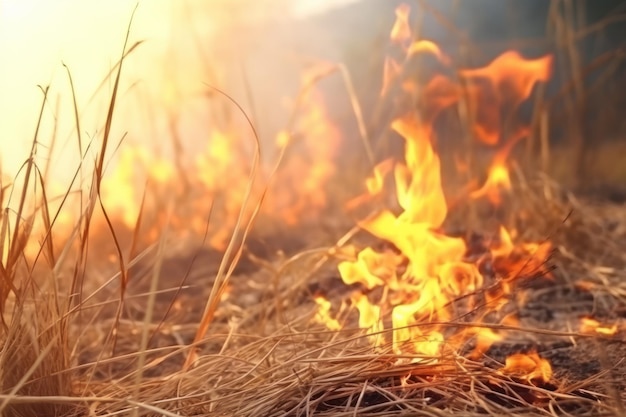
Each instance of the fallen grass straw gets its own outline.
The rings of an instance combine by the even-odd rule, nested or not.
[[[499,371],[502,364],[489,356],[478,362],[453,353],[435,357],[413,357],[394,354],[388,346],[374,352],[362,331],[346,318],[346,329],[333,333],[310,323],[315,307],[308,296],[310,283],[323,279],[322,265],[333,262],[338,249],[354,236],[350,232],[334,246],[302,251],[286,260],[263,259],[267,268],[238,277],[234,271],[262,201],[253,201],[251,191],[260,158],[260,144],[255,132],[255,151],[246,194],[235,228],[199,318],[171,317],[168,313],[185,288],[185,280],[206,282],[209,271],[189,268],[177,287],[159,290],[167,235],[156,245],[141,251],[135,246],[143,219],[143,205],[136,223],[130,253],[125,259],[116,231],[100,197],[100,186],[104,176],[122,63],[138,43],[127,50],[128,32],[121,57],[109,76],[116,74],[105,123],[104,138],[94,165],[91,193],[81,208],[79,221],[59,257],[53,231],[59,212],[51,215],[45,181],[34,161],[39,128],[38,122],[30,156],[23,169],[24,180],[16,212],[11,212],[5,199],[15,188],[0,184],[0,201],[5,208],[0,215],[0,311],[2,318],[0,361],[0,411],[9,416],[49,415],[88,416],[160,415],[171,416],[197,415],[266,416],[387,416],[391,415],[464,416],[504,415],[541,416],[619,415],[624,412],[623,361],[615,361],[607,346],[624,340],[563,330],[466,322],[422,323],[424,327],[438,324],[450,327],[477,326],[520,333],[526,336],[574,340],[577,344],[595,343],[602,354],[600,371],[574,381],[561,374],[545,384],[534,384]],[[621,228],[626,224],[622,207],[584,203],[546,179],[522,189],[515,206],[532,217],[531,225],[519,219],[526,235],[545,236],[545,231],[557,229],[552,237],[557,254],[554,260],[568,290],[584,283],[593,290],[594,303],[625,303],[626,295]],[[88,266],[93,214],[99,202],[118,256],[118,270],[83,295]],[[36,213],[26,212],[33,182],[41,186],[41,203],[34,205],[44,225],[45,235],[34,264],[26,265],[25,247],[33,240],[31,232]],[[127,294],[131,268],[142,262],[153,262],[148,290],[137,294]],[[249,304],[224,297],[228,286],[257,295],[270,293],[272,298]],[[345,78],[368,157],[372,152],[352,86]],[[66,289],[62,272],[73,244],[76,250],[70,290]],[[146,306],[140,319],[122,316],[130,299]],[[78,111],[69,68],[79,153],[84,158]],[[43,276],[48,286],[40,285],[39,254],[50,263]],[[121,287],[117,296],[106,300],[106,288],[117,280]],[[170,292],[176,297],[163,305],[156,298]],[[154,313],[164,306],[167,313],[156,323]],[[115,349],[108,349],[112,334],[116,340]],[[106,314],[108,306],[116,306],[114,315]],[[244,222],[246,210],[252,210],[252,216]],[[71,187],[60,202],[65,206]],[[563,222],[563,212],[574,212]],[[273,173],[284,156],[283,148]],[[45,90],[39,122],[46,102]],[[81,315],[93,313],[85,323]],[[82,175],[82,163],[75,175]]]

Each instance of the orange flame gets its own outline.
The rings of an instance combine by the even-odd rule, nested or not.
[[[611,336],[616,334],[618,330],[618,325],[616,324],[610,325],[601,323],[594,319],[587,317],[582,317],[580,324],[580,331],[583,333],[595,333],[600,334],[606,336]]]
[[[511,254],[515,248],[510,234],[505,227],[501,226],[499,230],[499,242],[496,244],[491,246],[490,250],[493,257],[496,258],[508,258]]]
[[[392,29],[390,36],[391,41],[397,43],[402,43],[407,41],[411,39],[412,33],[409,22],[409,17],[410,7],[405,4],[401,4],[396,8],[395,12],[396,16],[396,20]]]
[[[181,167],[171,158],[160,157],[146,147],[136,146],[123,146],[104,178],[101,190],[103,204],[109,216],[129,230],[133,229],[139,217],[140,208],[144,210],[143,234],[148,242],[156,239],[165,219],[159,213],[158,205],[169,199],[177,204],[170,220],[178,233],[204,235],[209,208],[213,207],[208,245],[223,250],[236,225],[239,211],[243,204],[251,170],[250,133],[238,126],[211,129],[205,147]],[[276,143],[279,148],[288,147],[288,154],[273,179],[281,187],[274,187],[265,195],[260,215],[280,219],[290,225],[312,218],[327,206],[328,197],[323,187],[335,172],[334,157],[339,144],[339,131],[328,119],[322,96],[309,85],[300,98],[300,105],[289,132],[282,131],[277,134]],[[269,180],[267,167],[262,167],[252,186],[251,202],[259,201]],[[253,208],[249,207],[243,216],[244,224],[251,217]],[[145,207],[141,206],[144,188],[146,192]]]
[[[371,197],[384,193],[386,174],[393,170],[398,213],[391,209],[384,209],[359,222],[360,226],[374,236],[392,244],[394,249],[379,251],[367,246],[353,258],[337,265],[345,285],[360,284],[368,293],[357,292],[351,296],[352,304],[359,312],[359,325],[366,331],[375,347],[382,347],[385,342],[382,332],[387,325],[392,325],[392,350],[397,353],[437,357],[447,345],[455,349],[473,337],[476,342],[472,356],[479,357],[494,343],[504,339],[506,332],[478,326],[454,333],[442,324],[454,319],[453,303],[462,298],[471,306],[476,304],[475,294],[482,294],[481,303],[486,304],[490,312],[497,312],[505,305],[519,278],[545,272],[544,263],[550,248],[549,243],[516,245],[510,232],[501,226],[499,239],[490,246],[491,259],[499,277],[497,284],[481,291],[487,278],[482,275],[477,264],[466,259],[468,248],[464,239],[445,235],[441,229],[448,215],[448,208],[442,185],[440,159],[433,147],[436,120],[443,110],[459,101],[464,95],[468,95],[476,113],[475,129],[480,132],[479,138],[489,144],[498,144],[500,132],[499,115],[501,105],[517,106],[529,96],[535,83],[548,79],[551,57],[525,61],[516,53],[510,52],[502,55],[485,68],[459,72],[469,87],[463,88],[444,75],[434,75],[424,87],[411,79],[401,84],[407,94],[420,94],[419,118],[414,115],[397,118],[391,124],[391,129],[404,139],[404,161],[393,163],[387,160],[375,167],[372,176],[366,180],[366,187]],[[391,33],[391,42],[402,45],[407,58],[414,54],[425,52],[435,55],[443,64],[448,61],[437,45],[429,41],[418,40],[409,45],[408,41],[412,36],[408,23],[409,6],[400,6],[396,11],[396,22]],[[496,155],[487,183],[471,197],[487,196],[494,204],[499,202],[499,190],[512,187],[505,163],[512,147],[525,133],[522,128]],[[503,373],[523,373],[529,381],[539,379],[547,380],[552,376],[549,364],[535,354],[510,357]],[[402,69],[396,60],[389,58],[385,63],[383,90],[387,91]],[[493,91],[486,109],[482,108],[485,96],[478,81],[485,79]],[[516,320],[506,315],[502,320],[508,323]],[[382,294],[375,300],[370,299],[371,294]]]
[[[484,143],[492,146],[499,142],[502,131],[500,116],[502,109],[506,107],[514,110],[525,100],[529,97],[535,85],[539,82],[547,82],[551,76],[552,56],[547,56],[535,59],[525,59],[517,51],[507,51],[483,68],[461,70],[459,74],[468,84],[470,88],[469,104],[474,113],[474,118],[476,122],[473,126],[476,137]],[[477,84],[482,81],[490,87],[490,91],[477,88]]]
[[[471,193],[470,198],[477,199],[486,196],[491,203],[496,206],[500,205],[502,201],[501,190],[510,190],[512,186],[508,170],[502,161],[494,161],[494,163],[489,170],[487,179],[481,188]]]
[[[553,373],[551,366],[548,360],[541,358],[535,351],[528,354],[517,353],[506,358],[505,365],[500,371],[502,374],[519,377],[524,379],[531,383],[537,381],[545,383],[549,381],[552,377]]]
[[[278,142],[291,147],[295,150],[284,160],[277,174],[278,178],[275,183],[280,184],[280,189],[274,189],[269,198],[264,204],[264,209],[275,216],[277,215],[288,224],[293,225],[308,218],[314,218],[327,204],[328,198],[323,186],[332,178],[336,170],[334,160],[340,141],[340,134],[337,127],[329,120],[322,95],[314,89],[310,88],[301,96],[301,112],[291,133],[280,132]]]

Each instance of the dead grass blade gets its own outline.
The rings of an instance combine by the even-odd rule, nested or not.
[[[8,394],[0,404],[0,413],[2,413],[5,409],[9,403],[16,395],[34,373],[46,357],[53,347],[57,340],[52,340],[39,354],[33,364],[26,371],[21,377],[17,383],[13,386]]]
[[[233,270],[241,255],[244,242],[257,214],[262,202],[262,198],[256,203],[251,217],[244,229],[243,233],[241,233],[241,225],[252,195],[252,188],[256,177],[260,159],[260,141],[255,128],[248,116],[241,106],[227,94],[221,90],[215,87],[209,86],[235,105],[247,121],[253,134],[255,146],[252,166],[242,204],[233,232],[226,249],[221,262],[213,285],[205,306],[203,314],[194,339],[194,344],[197,344],[200,340],[204,338],[213,319],[219,303]],[[190,351],[184,364],[182,369],[187,370],[191,366],[196,358],[196,353],[195,348]],[[239,247],[233,255],[237,245]]]
[[[138,3],[133,11],[128,25],[121,56],[117,70],[107,114],[102,142],[98,158],[94,172],[95,187],[97,194],[97,198],[105,220],[111,234],[117,254],[121,272],[120,291],[120,301],[116,316],[116,321],[112,329],[111,335],[113,340],[113,344],[112,349],[115,350],[117,327],[123,306],[125,293],[128,283],[128,271],[124,260],[124,256],[115,229],[102,200],[101,189],[100,189],[103,177],[105,156],[110,135],[114,112],[124,59],[133,19],[138,6]]]
[[[40,129],[44,111],[47,101],[48,88],[42,88],[43,96],[28,160],[22,166],[18,172],[18,177],[24,169],[24,177],[15,215],[15,223],[11,232],[10,212],[8,206],[10,206],[14,185],[11,189],[8,199],[7,207],[2,219],[0,242],[2,264],[0,280],[2,281],[0,287],[0,316],[5,331],[7,327],[4,315],[7,300],[11,291],[18,297],[14,282],[18,260],[22,255],[28,241],[34,220],[34,216],[26,216],[25,211],[31,182],[31,178],[36,170],[35,159]]]
[[[164,229],[157,248],[156,259],[153,269],[149,292],[141,335],[141,339],[137,364],[137,372],[135,376],[134,391],[134,398],[140,398],[139,394],[142,384],[143,373],[146,361],[146,353],[150,336],[150,327],[155,308],[155,303],[162,262],[164,255],[164,244],[167,238],[167,229],[171,217],[172,209],[172,204],[170,202]],[[131,414],[133,417],[137,417],[139,412],[138,408],[134,408]],[[116,316],[116,322],[119,322],[119,316]]]

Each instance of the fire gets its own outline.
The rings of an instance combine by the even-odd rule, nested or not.
[[[415,54],[422,53],[429,53],[435,56],[442,62],[447,63],[448,59],[443,53],[437,44],[431,41],[425,40],[419,40],[412,43],[408,49],[407,56],[411,56]]]
[[[387,175],[393,168],[393,160],[388,159],[374,166],[373,174],[371,177],[367,178],[365,183],[368,193],[373,196],[377,195],[383,191],[384,184],[384,180]]]
[[[522,378],[531,383],[535,381],[539,381],[544,383],[550,381],[553,373],[549,361],[540,357],[535,351],[528,354],[517,353],[510,356],[505,360],[505,365],[500,371],[502,374]]]
[[[373,346],[381,346],[385,343],[384,338],[381,333],[384,329],[381,319],[381,309],[380,307],[369,302],[368,298],[363,294],[357,293],[352,297],[352,301],[360,313],[359,320],[359,326],[367,331]]]
[[[477,138],[487,145],[495,145],[499,143],[503,132],[502,119],[502,113],[505,108],[510,113],[517,109],[521,103],[529,97],[535,85],[539,82],[545,82],[549,80],[551,73],[552,56],[547,56],[536,59],[525,59],[518,53],[514,51],[507,51],[498,57],[484,68],[461,70],[460,75],[469,85],[470,94],[469,99],[470,108],[475,122],[472,127]],[[486,84],[485,88],[479,88],[480,83]]]
[[[482,145],[498,148],[484,185],[470,194],[472,198],[487,197],[491,203],[498,205],[502,202],[501,191],[511,189],[511,182],[507,166],[507,160],[514,146],[528,134],[526,127],[512,124],[513,116],[523,102],[529,98],[536,85],[548,81],[552,71],[553,56],[546,56],[535,59],[526,59],[515,51],[506,51],[484,67],[455,71],[461,83],[443,74],[436,73],[425,86],[418,86],[413,79],[403,79],[403,62],[391,57],[385,58],[381,96],[390,91],[394,82],[398,82],[405,92],[418,97],[421,104],[421,122],[417,128],[422,129],[426,138],[432,135],[427,131],[432,128],[435,120],[442,110],[463,101],[467,109],[473,135]],[[410,6],[402,5],[396,9],[396,20],[390,35],[392,43],[399,46],[405,57],[404,62],[408,61],[416,55],[423,54],[434,56],[442,67],[443,72],[451,70],[451,59],[433,42],[426,39],[414,39],[409,23]]]
[[[134,143],[125,143],[113,152],[104,172],[99,199],[118,236],[129,236],[129,232],[138,228],[139,245],[144,246],[157,241],[165,222],[170,222],[172,232],[179,238],[189,238],[193,241],[203,237],[208,227],[207,246],[223,251],[237,224],[238,214],[243,204],[252,166],[251,133],[240,126],[226,126],[209,130],[206,145],[190,157],[179,157],[169,152],[156,153],[152,147]],[[322,96],[310,86],[302,96],[290,130],[277,132],[275,143],[279,149],[287,148],[286,156],[272,177],[272,162],[262,166],[252,184],[251,193],[252,204],[243,212],[243,226],[251,217],[256,203],[262,200],[261,215],[290,225],[316,218],[329,202],[325,186],[335,173],[333,161],[338,144],[338,130],[328,118]],[[75,223],[83,216],[89,193],[71,191],[53,181],[48,188],[48,209],[54,214],[58,208],[56,202],[62,201],[67,192],[67,200],[55,219],[54,235],[66,237],[75,232]],[[36,257],[40,248],[40,241],[48,233],[38,216],[32,226],[35,237],[26,249],[31,259]],[[99,237],[110,234],[101,211],[96,210],[93,219],[93,236]],[[163,206],[173,204],[173,213],[167,218]]]
[[[165,184],[176,175],[173,165],[168,161],[151,154],[146,148],[137,146],[121,148],[117,166],[103,184],[102,191],[107,207],[113,215],[129,228],[134,227],[139,216],[141,196],[138,192],[136,181],[136,176],[143,168],[146,172],[146,178],[150,178],[156,184]]]
[[[501,226],[499,230],[499,242],[492,245],[491,249],[491,253],[494,258],[508,258],[511,254],[515,248],[510,234],[505,228]]]
[[[616,334],[618,330],[618,325],[614,323],[613,325],[604,324],[594,319],[587,317],[582,317],[580,324],[580,331],[583,333],[594,333],[606,336],[612,336]]]
[[[284,221],[291,225],[297,224],[304,219],[314,218],[328,203],[328,198],[323,186],[332,178],[336,170],[334,160],[340,141],[340,134],[337,128],[329,119],[323,97],[317,90],[308,87],[310,82],[308,77],[303,77],[302,83],[304,92],[301,98],[302,104],[294,127],[291,132],[279,132],[280,141],[287,146],[287,158],[282,164],[275,180],[278,185],[271,195],[269,200],[264,203],[264,209],[274,213]],[[292,192],[283,192],[288,189]]]
[[[400,92],[420,97],[419,111],[395,118],[388,127],[405,142],[403,160],[386,159],[375,166],[365,185],[368,199],[355,199],[353,205],[388,194],[390,182],[395,203],[359,221],[360,228],[387,244],[383,250],[372,244],[337,265],[343,284],[360,287],[347,299],[359,314],[359,324],[376,350],[390,346],[394,353],[419,360],[436,358],[450,350],[458,351],[472,341],[472,357],[479,357],[507,334],[485,326],[459,326],[464,315],[478,306],[486,306],[486,313],[497,317],[511,295],[519,278],[546,273],[543,265],[551,246],[547,243],[516,243],[515,231],[500,226],[497,237],[477,259],[468,257],[471,248],[465,238],[447,235],[444,227],[450,211],[442,183],[442,162],[436,150],[438,117],[447,109],[463,101],[467,102],[472,133],[480,143],[498,148],[483,186],[469,194],[473,199],[485,197],[494,205],[501,203],[501,192],[513,188],[507,162],[513,146],[527,134],[523,127],[505,126],[503,122],[529,97],[537,84],[550,78],[552,58],[527,59],[512,51],[505,52],[483,68],[457,70],[455,78],[436,73],[426,81],[404,79],[404,64],[418,55],[430,55],[447,71],[453,62],[434,41],[415,38],[410,26],[410,7],[399,5],[389,39],[404,54],[404,61],[388,57],[384,62],[382,94],[392,91],[395,82]],[[243,212],[243,223],[251,219],[255,204],[262,201],[261,214],[291,225],[316,216],[329,204],[325,186],[333,178],[340,134],[327,115],[324,99],[310,84],[335,70],[329,65],[302,77],[303,90],[291,124],[275,136],[276,154],[285,157],[275,170],[273,162],[261,166],[255,179],[249,180],[253,169],[254,137],[248,126],[235,123],[210,127],[205,133],[206,145],[185,161],[167,157],[139,145],[121,147],[104,178],[101,190],[102,207],[129,231],[136,227],[142,215],[149,240],[155,241],[164,221],[158,210],[164,202],[173,203],[174,211],[170,219],[176,231],[203,234],[211,206],[210,246],[223,250],[237,223],[249,186],[253,205]],[[508,357],[502,374],[521,376],[529,381],[548,381],[553,373],[548,362],[535,353]],[[332,310],[332,303],[320,294],[313,297],[318,309],[314,320],[336,332],[344,327]],[[582,322],[583,327],[605,335],[617,330],[588,320]],[[178,99],[175,86],[168,83],[164,91],[165,100],[172,108]],[[482,273],[481,265],[489,264],[494,274]]]
[[[135,226],[141,210],[148,219],[150,240],[155,240],[164,220],[158,217],[159,205],[168,199],[178,204],[171,220],[179,231],[201,235],[205,232],[209,206],[214,208],[210,228],[209,245],[218,249],[224,248],[236,224],[238,213],[244,203],[245,191],[248,185],[252,157],[249,149],[253,139],[244,129],[231,127],[211,130],[204,149],[180,167],[173,159],[159,156],[147,147],[137,145],[122,147],[111,170],[104,178],[102,189],[102,199],[105,209],[126,228],[132,230]],[[322,97],[312,87],[302,96],[291,131],[278,131],[275,142],[279,148],[287,148],[287,154],[274,177],[270,176],[272,166],[264,166],[252,186],[252,201],[259,201],[266,187],[270,187],[261,206],[262,214],[292,225],[318,215],[327,205],[327,196],[323,187],[336,171],[333,161],[338,144],[338,131],[328,119]],[[244,223],[252,214],[251,208],[244,216]],[[143,188],[148,196],[142,207]]]
[[[328,300],[321,296],[315,296],[314,299],[318,306],[318,311],[316,315],[315,320],[319,323],[325,324],[329,330],[334,331],[341,330],[342,326],[335,318],[332,318],[330,313],[331,309],[331,304]]]
[[[372,289],[378,286],[387,285],[392,289],[396,288],[398,284],[396,271],[402,261],[401,257],[391,252],[386,252],[380,253],[369,247],[359,251],[356,262],[342,261],[338,266],[339,270],[344,282],[348,285],[356,283],[361,283],[368,289]]]
[[[501,194],[502,190],[510,190],[512,186],[508,170],[502,161],[495,161],[489,171],[487,180],[480,189],[475,191],[470,194],[471,198],[477,199],[486,196],[491,203],[495,205],[500,205],[502,201]]]
[[[389,127],[404,140],[404,161],[395,163],[387,160],[376,166],[365,184],[370,198],[384,193],[387,173],[393,173],[395,198],[399,210],[385,208],[359,222],[360,227],[376,237],[391,244],[392,248],[382,250],[366,247],[357,254],[355,259],[341,261],[338,268],[345,285],[359,284],[364,290],[353,293],[351,300],[359,315],[359,326],[365,330],[375,348],[383,348],[389,342],[383,335],[386,328],[391,329],[393,351],[398,354],[415,355],[415,361],[425,357],[436,358],[448,349],[458,349],[473,338],[475,347],[472,356],[479,357],[494,343],[503,340],[507,333],[484,327],[474,327],[454,331],[444,324],[460,319],[454,306],[458,299],[464,299],[465,309],[484,303],[488,312],[498,312],[507,301],[520,277],[546,272],[542,264],[549,254],[550,244],[515,244],[513,232],[503,227],[485,255],[478,262],[467,259],[468,245],[463,238],[446,235],[443,228],[449,213],[441,177],[441,161],[433,146],[437,138],[434,125],[440,113],[464,97],[470,99],[474,116],[473,128],[478,139],[491,146],[500,143],[499,111],[504,104],[517,107],[529,97],[535,84],[549,78],[551,57],[528,60],[513,52],[506,52],[484,68],[459,71],[460,77],[468,83],[465,90],[443,74],[434,75],[423,87],[414,80],[401,80],[405,93],[420,94],[421,105],[419,117],[413,114],[395,119]],[[437,45],[425,40],[414,41],[409,25],[409,6],[400,6],[396,12],[396,22],[390,35],[392,43],[401,45],[406,57],[419,52],[431,53],[445,66],[448,61]],[[512,188],[506,161],[512,147],[523,135],[521,129],[496,155],[486,183],[482,188],[472,194],[473,198],[487,196],[493,204],[499,203],[501,190]],[[546,381],[552,376],[549,363],[535,354],[525,355],[511,356],[502,372],[508,374],[523,374],[530,381],[538,379]],[[385,63],[383,91],[401,75],[401,65],[389,57]],[[479,266],[481,262],[491,262],[499,279],[485,288],[489,277],[482,274]],[[502,322],[513,320],[505,315]]]
[[[101,207],[113,223],[116,235],[132,231],[142,217],[139,238],[154,242],[164,222],[171,221],[175,233],[201,239],[209,224],[208,244],[222,250],[236,225],[252,170],[255,141],[250,128],[235,107],[214,91],[208,91],[207,83],[237,96],[238,88],[273,69],[271,87],[254,92],[255,99],[272,101],[276,88],[279,96],[297,93],[298,79],[291,79],[292,69],[301,64],[288,62],[273,42],[270,55],[258,66],[249,63],[260,58],[251,46],[222,48],[219,42],[211,42],[233,32],[233,11],[224,4],[196,2],[191,9],[179,1],[143,4],[133,21],[129,46],[138,40],[147,40],[127,55],[121,75],[121,92],[115,108],[100,192],[101,205],[94,210],[94,227],[90,228],[92,236],[107,227],[102,219]],[[105,78],[120,56],[123,38],[133,7],[122,4],[98,9],[81,7],[81,12],[107,19],[96,19],[97,27],[89,27],[89,38],[70,36],[59,28],[95,19],[65,19],[65,26],[54,23],[65,17],[54,8],[17,6],[25,2],[9,1],[20,16],[0,14],[2,32],[10,38],[36,40],[45,44],[34,48],[49,53],[32,55],[31,60],[17,59],[5,69],[14,86],[8,96],[21,99],[28,95],[29,107],[19,100],[19,119],[6,112],[10,134],[0,137],[31,137],[35,120],[30,120],[35,96],[38,104],[40,92],[34,85],[51,83],[50,97],[57,97],[62,108],[71,98],[64,63],[67,64],[76,87],[82,151],[75,150],[74,111],[45,111],[41,132],[54,125],[54,134],[42,134],[36,160],[42,172],[48,171],[47,186],[59,181],[58,193],[49,192],[47,198],[61,200],[80,163],[81,175],[77,175],[66,203],[55,224],[55,236],[72,234],[74,224],[85,214],[86,202],[91,197],[83,188],[90,186],[92,162],[100,144],[112,82]],[[264,159],[255,176],[249,208],[243,219],[244,224],[262,199],[261,215],[292,225],[316,217],[327,206],[329,197],[324,188],[335,172],[334,158],[338,146],[338,130],[328,118],[324,99],[314,86],[306,86],[288,127],[275,120],[292,109],[261,109],[259,130]],[[28,156],[14,139],[11,146],[2,146],[2,173],[13,177]],[[276,12],[254,7],[236,8],[237,17],[254,22],[255,31],[267,25],[264,19]],[[246,60],[251,72],[244,77],[229,69],[232,51]],[[24,36],[24,20],[55,36]],[[276,148],[287,148],[279,169],[275,172],[280,149],[271,149],[272,137],[282,126],[286,129],[276,135]],[[175,207],[169,221],[159,213],[169,201]],[[68,143],[49,151],[48,136],[58,136],[56,143]],[[189,24],[188,14],[203,23],[199,33]],[[179,48],[178,43],[193,45],[198,39],[209,42],[196,48]],[[15,51],[30,50],[31,42],[15,44]],[[253,36],[244,30],[237,32],[236,41]],[[36,223],[34,233],[42,236],[49,232]],[[279,11],[289,17],[292,7]]]
[[[392,42],[402,43],[411,39],[412,33],[409,22],[409,16],[410,8],[407,4],[402,4],[396,8],[396,20],[391,32],[390,39],[391,37]]]

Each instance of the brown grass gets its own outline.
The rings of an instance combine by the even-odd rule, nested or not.
[[[354,320],[355,313],[349,305],[342,316],[346,329],[332,333],[311,322],[315,311],[310,285],[320,283],[334,267],[344,245],[353,238],[354,230],[335,244],[303,251],[290,258],[262,259],[256,272],[237,276],[233,270],[241,258],[254,220],[239,222],[217,272],[189,266],[182,284],[173,276],[163,276],[162,264],[167,261],[167,228],[157,244],[140,253],[134,239],[129,255],[124,254],[113,219],[108,218],[98,194],[112,140],[110,136],[123,61],[135,47],[125,47],[114,74],[115,80],[89,196],[69,241],[58,248],[54,231],[58,212],[50,213],[44,178],[34,161],[39,130],[35,133],[31,158],[25,163],[20,186],[0,184],[0,201],[5,208],[0,216],[0,312],[2,319],[0,361],[0,414],[8,416],[203,416],[444,416],[514,415],[518,416],[623,415],[625,397],[619,377],[625,366],[610,359],[611,343],[623,341],[623,331],[613,338],[531,327],[507,329],[512,332],[539,337],[568,339],[580,343],[594,341],[603,369],[589,377],[574,380],[558,375],[546,383],[532,383],[497,371],[503,365],[491,357],[472,361],[458,352],[448,351],[440,357],[400,357],[389,349],[373,350]],[[507,202],[516,215],[507,218],[527,239],[550,239],[557,253],[552,260],[566,288],[586,286],[598,303],[626,303],[626,277],[626,220],[621,206],[583,202],[545,178],[530,182],[520,173],[514,194]],[[98,207],[106,219],[117,260],[117,270],[104,272],[105,279],[88,282],[93,216]],[[374,156],[350,79],[343,67],[337,67],[346,80],[367,155]],[[35,261],[25,256],[26,246],[35,239],[30,233],[38,215],[46,232]],[[207,285],[191,298],[181,298],[185,281]],[[145,280],[150,284],[146,292],[130,294],[129,285]],[[74,101],[79,153],[84,156],[78,110]],[[16,212],[8,209],[13,190],[20,190]],[[144,261],[151,267],[141,275],[129,272]],[[107,293],[106,287],[117,280],[120,292]],[[255,215],[262,201],[247,200]],[[575,51],[571,51],[573,70],[580,71]],[[455,327],[473,324],[459,321],[444,324]],[[176,294],[165,302],[158,299],[163,294]],[[184,310],[178,303],[192,303],[191,310]],[[139,317],[127,312],[136,305]],[[72,184],[61,201],[72,195]],[[83,174],[83,166],[77,168],[76,177]],[[258,163],[258,142],[253,167]],[[137,218],[136,234],[143,222]],[[41,113],[47,101],[45,89]],[[569,24],[554,17],[560,26]]]

